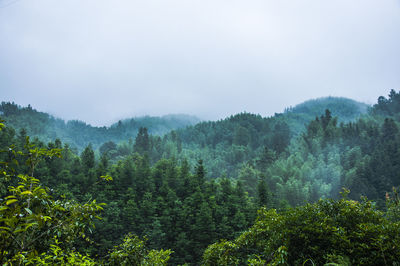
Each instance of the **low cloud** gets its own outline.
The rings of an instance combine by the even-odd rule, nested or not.
[[[308,99],[329,95],[349,97],[372,104],[378,96],[387,94],[390,89],[400,89],[400,38],[398,25],[400,25],[400,7],[398,1],[347,0],[329,1],[308,0],[296,1],[208,1],[159,0],[139,1],[73,0],[67,1],[21,0],[3,8],[7,0],[0,0],[0,100],[11,100],[23,105],[30,104],[36,108],[66,119],[80,119],[95,125],[108,124],[122,117],[147,114],[188,113],[207,119],[218,119],[234,113],[245,111],[269,115]]]

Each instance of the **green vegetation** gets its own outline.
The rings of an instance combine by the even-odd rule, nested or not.
[[[316,203],[294,208],[280,214],[273,209],[269,210],[261,209],[255,224],[247,231],[231,242],[223,240],[208,247],[204,254],[203,265],[268,265],[318,265],[398,265],[400,256],[400,223],[392,222],[385,218],[383,213],[377,210],[372,202],[364,200],[360,202],[344,199],[339,200],[320,200]]]
[[[92,244],[93,242],[87,235],[91,233],[94,227],[94,220],[100,218],[97,213],[103,210],[104,203],[97,204],[95,200],[90,200],[83,204],[77,202],[73,200],[67,200],[64,195],[57,199],[52,198],[50,189],[41,185],[40,180],[34,177],[36,169],[42,160],[51,160],[61,157],[61,150],[57,148],[51,149],[37,147],[27,138],[22,150],[18,150],[15,145],[11,145],[1,152],[13,160],[1,161],[1,181],[2,187],[8,187],[0,203],[0,261],[2,265],[22,265],[26,264],[43,265],[52,265],[56,264],[69,265],[96,265],[95,261],[88,256],[75,251],[79,245],[79,238]],[[125,239],[123,245],[114,248],[110,255],[110,259],[103,264],[114,265],[132,261],[131,256],[140,259],[140,263],[151,265],[165,265],[169,257],[170,251],[145,251],[143,240],[129,235]],[[106,176],[100,177],[108,182],[111,178]],[[0,123],[0,131],[5,124]],[[17,173],[23,169],[26,173]]]
[[[353,100],[345,98],[329,97],[325,97],[327,98],[322,98],[311,100],[305,102],[295,106],[296,107],[286,109],[284,113],[302,114],[310,116],[311,120],[317,116],[319,116],[324,113],[327,108],[332,111],[333,115],[339,117],[341,122],[346,122],[353,121],[359,118],[361,114],[366,114],[368,110],[369,106],[363,103],[353,101]]]
[[[185,128],[175,129],[162,136],[154,135],[149,128],[140,125],[131,141],[123,134],[118,138],[97,138],[97,142],[88,139],[79,151],[60,140],[45,134],[31,140],[21,127],[17,131],[7,123],[1,124],[0,143],[1,180],[0,185],[0,231],[1,259],[3,264],[35,264],[174,265],[190,264],[219,265],[399,265],[400,209],[398,191],[400,184],[400,141],[399,128],[400,94],[392,90],[388,98],[380,97],[377,103],[365,114],[365,106],[346,99],[327,98],[304,103],[281,114],[268,118],[246,113],[239,114],[220,121],[199,123]],[[17,107],[17,112],[26,112],[22,121],[3,109],[3,115],[15,125],[23,125],[32,112],[36,116],[43,113]],[[3,103],[3,107],[14,109],[15,105]],[[329,104],[330,109],[322,109],[321,104]],[[111,133],[113,127],[103,129]]]
[[[27,107],[22,107],[14,103],[6,102],[2,102],[0,106],[0,114],[9,126],[13,127],[18,131],[24,129],[27,135],[38,137],[44,142],[53,141],[57,138],[70,145],[70,147],[75,148],[80,152],[90,143],[96,148],[108,141],[112,141],[117,143],[126,142],[134,138],[141,127],[147,128],[151,134],[158,135],[163,135],[174,129],[181,128],[198,123],[199,119],[193,116],[185,115],[166,115],[162,117],[153,117],[147,116],[123,120],[111,125],[110,127],[94,127],[78,120],[65,121],[54,117],[46,113],[40,112],[34,109],[30,105]]]
[[[47,256],[63,256],[59,261],[68,261],[70,256],[77,260],[84,254],[86,258],[110,259],[110,263],[115,265],[146,260],[149,266],[152,260],[159,260],[161,265],[170,258],[172,263],[200,261],[203,251],[208,245],[222,237],[234,237],[241,231],[249,227],[255,216],[255,210],[252,202],[243,189],[240,182],[234,184],[226,178],[220,183],[206,180],[203,162],[199,161],[192,174],[186,161],[179,163],[172,159],[161,159],[151,167],[146,151],[146,130],[139,131],[138,138],[135,149],[145,153],[143,156],[137,153],[131,155],[113,165],[109,164],[106,154],[97,162],[92,148],[89,144],[80,155],[76,155],[66,146],[61,150],[62,143],[58,140],[45,145],[38,140],[34,140],[35,147],[29,141],[29,137],[16,136],[13,129],[7,127],[1,133],[4,168],[8,176],[2,183],[4,200],[1,219],[4,244],[2,250],[7,253],[5,260],[33,260],[37,263],[47,262],[52,263]],[[125,237],[124,242],[113,249],[129,231],[149,238],[147,246],[155,250],[144,250],[144,242],[135,236]],[[33,240],[37,234],[42,238],[37,240],[37,246],[27,245],[33,249],[21,248],[18,238]],[[17,237],[16,233],[21,233],[21,229],[33,230],[34,236],[29,236],[23,231],[23,236]],[[39,183],[39,179],[53,189],[49,190]],[[96,213],[104,208],[101,221]],[[59,243],[71,243],[70,250]],[[30,206],[34,203],[43,207],[36,209]],[[26,171],[30,176],[18,174]],[[164,247],[174,249],[173,254]],[[82,235],[85,241],[75,238]],[[93,197],[102,205],[97,204]],[[17,149],[23,147],[21,152]]]

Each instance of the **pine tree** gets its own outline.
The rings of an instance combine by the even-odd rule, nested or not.
[[[134,151],[142,155],[149,152],[150,150],[150,144],[148,132],[147,128],[143,127],[141,127],[136,137],[134,147]]]

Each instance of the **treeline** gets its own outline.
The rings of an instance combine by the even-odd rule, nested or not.
[[[58,138],[64,143],[68,143],[70,148],[80,152],[90,143],[98,158],[107,150],[110,161],[114,163],[133,153],[135,138],[141,128],[146,128],[150,144],[144,149],[148,151],[151,165],[162,158],[175,158],[180,161],[187,160],[192,168],[201,158],[207,167],[208,177],[215,178],[223,176],[235,179],[240,175],[249,171],[247,165],[257,169],[257,159],[263,155],[267,149],[279,155],[285,150],[292,139],[304,132],[306,125],[328,107],[333,116],[339,116],[339,121],[353,121],[366,111],[367,105],[343,98],[328,97],[309,101],[289,109],[283,113],[267,118],[247,113],[241,113],[220,121],[212,122],[204,122],[192,125],[199,121],[192,117],[184,116],[147,117],[120,121],[109,128],[103,127],[92,127],[80,121],[70,121],[66,123],[62,120],[54,118],[48,114],[36,111],[29,106],[24,108],[12,103],[1,103],[0,112],[8,124],[13,127],[19,132],[25,128],[24,134],[38,137],[45,142],[53,141]]]
[[[255,196],[258,182],[266,182],[269,192],[273,196],[270,202],[271,207],[282,208],[301,205],[307,202],[314,202],[321,198],[338,198],[340,189],[345,187],[350,189],[350,198],[358,200],[362,195],[377,201],[381,206],[386,192],[400,185],[400,178],[397,173],[400,166],[399,147],[399,117],[398,112],[400,107],[399,94],[392,90],[387,98],[380,97],[374,106],[358,120],[347,122],[334,116],[331,111],[327,109],[307,124],[303,131],[294,133],[287,117],[283,115],[265,118],[255,115],[243,113],[218,122],[204,122],[188,128],[178,130],[164,137],[168,142],[167,147],[172,147],[168,153],[179,159],[186,158],[192,166],[200,157],[204,162],[212,179],[225,176],[233,180],[240,180],[250,196]],[[356,109],[343,107],[343,101],[338,101],[338,105],[344,114]],[[309,108],[317,108],[312,100]],[[306,106],[300,105],[299,109],[304,110]],[[353,108],[360,108],[357,104]]]
[[[121,120],[113,124],[109,127],[95,127],[78,120],[65,121],[54,117],[46,113],[40,112],[34,109],[30,105],[27,107],[22,107],[14,103],[8,102],[2,102],[0,105],[0,115],[6,121],[8,125],[14,128],[18,131],[24,129],[29,136],[38,137],[44,142],[53,141],[58,138],[80,152],[90,143],[91,143],[96,150],[103,142],[112,141],[118,143],[129,142],[129,139],[133,140],[141,127],[146,127],[152,135],[163,135],[174,129],[182,128],[200,122],[197,117],[186,115],[167,115],[160,117],[155,117],[147,116]]]
[[[400,147],[398,130],[399,124],[398,116],[393,113],[382,111],[395,109],[400,107],[399,94],[392,90],[388,99],[381,97],[379,101],[370,111],[369,115],[362,118],[355,122],[343,123],[338,124],[337,119],[333,117],[329,111],[312,121],[307,127],[305,132],[288,147],[287,155],[279,158],[268,166],[264,172],[269,188],[281,195],[287,193],[285,197],[292,206],[300,205],[306,202],[313,202],[321,198],[337,198],[341,187],[350,189],[350,198],[358,200],[362,195],[374,200],[382,207],[385,193],[400,185],[400,177],[397,170],[400,165],[400,157],[398,152]]]
[[[225,175],[231,178],[237,178],[241,173],[246,172],[248,164],[257,169],[257,162],[267,149],[279,155],[285,151],[291,140],[296,138],[304,131],[306,127],[316,116],[320,116],[328,107],[333,116],[338,116],[340,122],[354,121],[367,111],[368,105],[344,98],[327,97],[305,102],[287,110],[282,114],[277,114],[267,118],[247,113],[241,113],[216,122],[202,122],[193,126],[176,130],[176,134],[183,150],[177,154],[170,152],[179,158],[186,158],[192,165],[200,158],[206,163],[210,178],[215,178]]]
[[[207,167],[209,177],[216,178],[223,176],[236,179],[241,173],[246,172],[248,164],[257,169],[257,160],[268,150],[279,155],[286,151],[291,140],[297,138],[306,128],[307,124],[314,119],[316,115],[321,116],[328,105],[333,116],[340,114],[339,121],[345,122],[354,121],[367,111],[367,105],[343,98],[328,97],[309,101],[287,110],[282,114],[276,114],[272,117],[267,118],[247,113],[241,113],[219,121],[202,122],[195,125],[175,130],[161,137],[149,135],[149,144],[147,148],[151,162],[155,162],[162,158],[175,158],[179,160],[187,160],[193,168],[198,160],[202,159]],[[106,150],[111,150],[110,159],[116,161],[126,154],[132,151],[133,144],[109,142],[98,150],[102,153]]]

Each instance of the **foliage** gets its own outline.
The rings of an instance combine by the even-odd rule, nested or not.
[[[260,209],[256,223],[251,228],[233,241],[223,241],[209,246],[203,255],[203,264],[208,265],[234,265],[241,264],[254,265],[258,262],[264,262],[273,265],[304,265],[308,260],[317,266],[327,263],[342,263],[348,261],[353,265],[367,264],[372,265],[393,265],[399,263],[400,253],[400,223],[392,222],[384,218],[383,213],[375,209],[374,204],[366,199],[360,202],[344,199],[339,200],[321,200],[315,203],[291,209],[279,215],[275,210]]]
[[[8,152],[19,158],[19,162],[14,158],[12,162],[18,165],[25,163],[28,174],[19,174],[15,177],[14,169],[12,169],[9,163],[3,162],[2,174],[3,182],[11,184],[16,182],[16,185],[8,185],[8,195],[5,196],[0,203],[0,250],[1,248],[0,261],[3,263],[9,260],[15,260],[16,258],[33,260],[39,254],[59,244],[53,236],[56,236],[63,240],[63,248],[68,252],[72,247],[67,243],[73,243],[78,236],[87,239],[86,233],[93,224],[93,220],[97,217],[97,213],[102,209],[103,204],[97,204],[96,201],[91,201],[84,204],[80,204],[73,201],[61,200],[54,200],[50,194],[50,190],[39,183],[39,179],[33,177],[36,168],[42,159],[57,157],[61,156],[61,149],[54,149],[36,148],[29,140],[27,136],[23,151],[16,151],[10,145]]]
[[[83,265],[88,266],[97,264],[93,259],[87,256],[81,255],[80,253],[73,250],[67,252],[60,247],[60,243],[56,237],[54,237],[54,244],[50,245],[49,251],[43,253],[37,256],[32,257],[28,256],[26,252],[21,252],[17,253],[14,257],[7,262],[12,265],[15,264],[38,265]]]
[[[123,243],[115,247],[110,254],[109,265],[167,265],[167,261],[168,261],[172,252],[171,250],[151,250],[147,251],[145,248],[145,241],[140,239],[136,236],[129,234],[124,238]]]
[[[387,206],[386,217],[390,220],[396,222],[400,222],[400,197],[398,193],[398,188],[397,190],[394,186],[393,188],[393,192],[389,194],[390,193],[386,193],[386,208]]]
[[[340,122],[349,122],[358,119],[361,114],[366,114],[369,106],[366,104],[354,101],[353,100],[339,97],[324,97],[326,98],[321,98],[307,101],[303,103],[299,104],[292,108],[288,108],[284,111],[287,113],[298,114],[305,114],[311,116],[311,120],[312,119],[324,113],[327,108],[332,111],[333,116],[336,116],[340,118]]]
[[[344,99],[321,99],[306,103],[269,118],[243,113],[216,122],[203,122],[196,125],[171,131],[163,136],[152,135],[155,124],[138,123],[138,119],[122,121],[108,128],[93,128],[81,122],[69,122],[52,133],[46,125],[50,118],[30,108],[21,108],[12,104],[2,104],[6,119],[17,125],[17,130],[0,124],[0,144],[1,178],[0,182],[2,241],[11,247],[4,255],[3,261],[34,260],[38,263],[67,263],[70,259],[85,263],[111,263],[111,254],[115,254],[115,265],[140,254],[143,264],[149,261],[167,261],[175,265],[187,263],[199,264],[202,258],[207,265],[245,264],[254,265],[315,264],[332,263],[347,265],[369,262],[388,264],[397,253],[390,248],[397,247],[399,212],[397,191],[391,188],[400,186],[398,175],[400,168],[399,106],[398,93],[392,91],[387,99],[382,97],[369,113],[356,120],[366,107]],[[93,198],[105,203],[101,220],[95,218],[97,204]],[[338,200],[341,187],[350,188],[348,199]],[[66,142],[77,143],[81,152],[62,142],[55,136],[62,136]],[[249,229],[256,217],[256,209],[265,206],[254,226]],[[41,138],[30,140],[27,136],[33,129]],[[366,201],[356,202],[362,196],[367,196],[376,203]],[[92,214],[79,220],[81,211]],[[40,117],[44,123],[29,123]],[[92,209],[84,209],[85,204],[94,204]],[[9,237],[12,233],[17,235],[16,241]]]
[[[61,157],[61,149],[54,149],[38,148],[26,137],[24,149],[20,151],[13,148],[17,145],[12,144],[6,151],[13,156],[13,160],[2,162],[1,174],[3,183],[8,184],[8,194],[0,201],[0,260],[1,264],[52,265],[56,264],[67,265],[94,265],[98,263],[87,255],[83,255],[75,249],[80,246],[79,237],[91,244],[95,243],[88,237],[93,231],[95,219],[101,219],[97,216],[99,211],[103,210],[105,203],[97,204],[95,200],[90,200],[83,204],[72,200],[66,200],[64,195],[57,199],[52,199],[52,190],[40,184],[40,180],[34,177],[35,171],[40,167],[40,163],[47,160],[47,163],[52,163],[51,159]],[[130,261],[135,252],[144,256],[140,258],[140,265],[165,265],[172,251],[154,250],[144,252],[143,241],[128,234],[123,243],[110,254],[110,260],[102,263],[114,265],[131,265]],[[94,167],[93,152],[90,146],[82,153],[83,171],[88,172]],[[25,165],[25,170],[30,174],[16,174],[11,163],[15,166]],[[101,180],[92,185],[98,185],[103,181],[112,181],[112,177],[106,174],[101,176]],[[134,247],[141,247],[136,251]],[[5,127],[1,123],[1,128]]]
[[[387,99],[381,95],[378,99],[377,105],[376,103],[372,111],[375,114],[385,116],[394,116],[396,117],[398,121],[400,109],[400,94],[396,92],[396,91],[392,89],[389,94]]]
[[[26,129],[27,134],[31,136],[36,136],[47,142],[58,138],[81,151],[91,142],[95,150],[103,143],[111,141],[119,143],[134,137],[142,126],[147,128],[150,133],[157,135],[163,135],[174,129],[181,128],[198,123],[199,118],[187,115],[168,115],[161,117],[154,117],[146,116],[119,121],[109,127],[95,127],[78,120],[65,121],[34,109],[30,105],[27,107],[22,107],[14,103],[8,102],[2,102],[0,105],[0,113],[9,126],[13,127],[19,131],[21,129]]]

